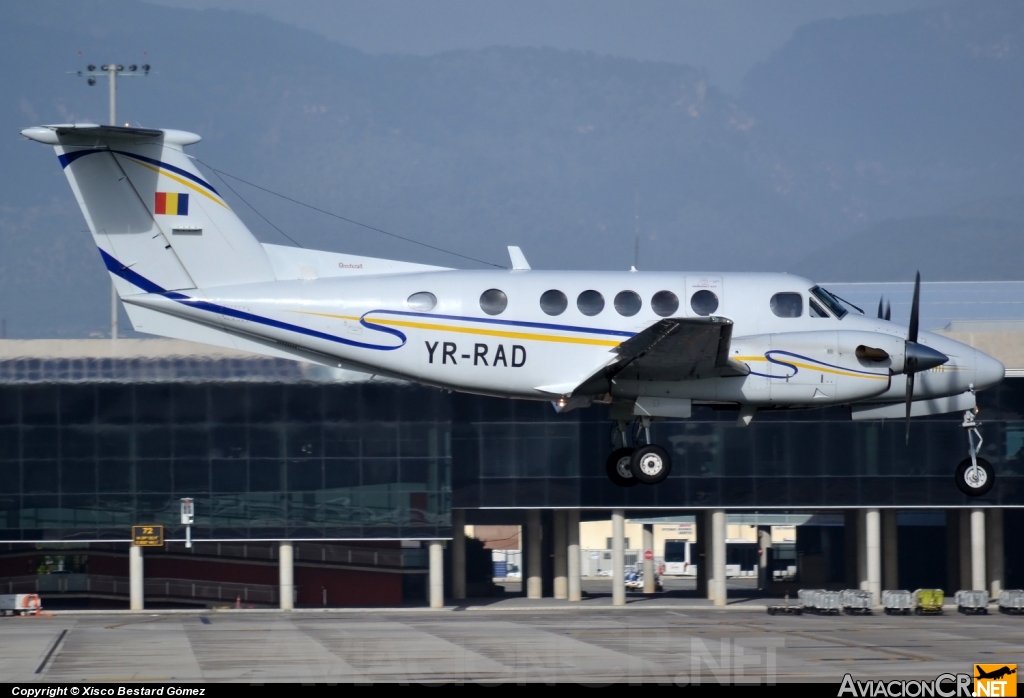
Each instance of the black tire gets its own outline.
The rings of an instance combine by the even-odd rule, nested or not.
[[[631,458],[634,452],[633,448],[626,447],[614,450],[609,456],[606,462],[606,471],[609,478],[613,483],[621,487],[630,487],[639,484],[639,481],[633,476],[631,468]]]
[[[955,477],[957,487],[965,494],[973,497],[982,496],[989,492],[994,484],[995,478],[994,470],[988,461],[979,457],[977,461],[981,477],[972,480],[968,476],[971,470],[972,462],[970,458],[964,459],[957,467]]]
[[[662,482],[671,473],[671,458],[665,449],[657,445],[650,444],[636,450],[632,456],[630,466],[633,477],[644,484],[653,485]]]

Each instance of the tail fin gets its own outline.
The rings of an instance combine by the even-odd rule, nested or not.
[[[201,137],[187,132],[87,125],[26,128],[22,135],[53,146],[121,297],[160,289],[176,290],[248,283],[275,279],[271,264],[262,246],[183,152],[183,146],[198,142]]]

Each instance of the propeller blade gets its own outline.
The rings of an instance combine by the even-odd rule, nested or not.
[[[889,302],[887,300],[885,311],[884,318],[887,322],[891,320],[891,306]]]
[[[906,412],[905,435],[906,444],[909,445],[909,440],[911,416],[911,406],[915,379],[915,375],[912,373],[907,376]]]
[[[878,317],[879,319],[883,319],[884,315],[883,306],[884,297],[880,297],[879,303],[878,306]]]
[[[911,310],[910,321],[908,331],[907,341],[916,343],[918,339],[920,284],[920,274],[919,271],[916,275],[914,291]]]

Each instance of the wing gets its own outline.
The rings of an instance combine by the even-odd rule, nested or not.
[[[747,366],[728,357],[733,325],[732,321],[725,318],[711,316],[699,318],[668,318],[658,322],[620,344],[615,350],[618,355],[617,359],[590,377],[574,390],[573,394],[593,394],[606,391],[612,379],[655,381],[677,381],[711,377],[744,376],[750,372]]]

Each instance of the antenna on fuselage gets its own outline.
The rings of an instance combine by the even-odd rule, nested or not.
[[[639,191],[638,184],[635,184],[634,216],[635,220],[634,241],[634,260],[631,271],[635,271],[639,266],[640,232],[639,203]]]

